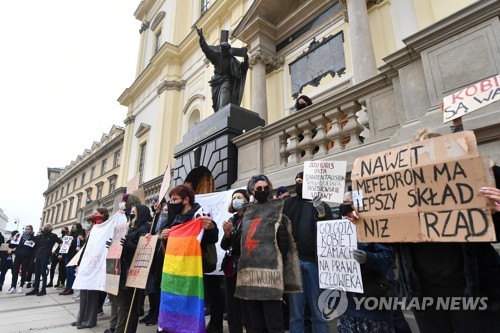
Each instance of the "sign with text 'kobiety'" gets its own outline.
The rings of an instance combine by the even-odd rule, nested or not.
[[[360,217],[357,227],[359,242],[457,242],[492,241],[496,239],[488,199],[477,190],[484,186],[494,186],[489,159],[479,156],[476,141],[473,132],[460,132],[410,144],[375,154],[356,159],[353,166],[352,175],[354,206]]]
[[[443,122],[445,123],[449,121],[462,116],[494,102],[500,100],[500,75],[496,75],[460,90],[448,96],[443,99]]]

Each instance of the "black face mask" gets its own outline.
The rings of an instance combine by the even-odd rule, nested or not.
[[[296,183],[295,186],[295,191],[297,194],[297,196],[302,197],[303,183]]]
[[[183,210],[184,209],[184,205],[182,201],[181,202],[173,204],[174,203],[169,203],[168,206],[168,210],[169,212],[173,212],[176,215],[180,214]]]
[[[67,233],[66,231],[61,231],[61,233],[64,237]]]
[[[254,195],[255,198],[258,202],[263,203],[267,202],[268,199],[270,194],[270,191],[262,191],[258,192],[255,192]]]

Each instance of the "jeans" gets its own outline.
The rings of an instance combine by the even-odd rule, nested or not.
[[[303,260],[299,260],[301,271],[302,279],[303,293],[294,293],[288,294],[289,300],[289,308],[290,314],[289,329],[290,333],[304,333],[304,327],[305,311],[306,303],[311,311],[312,328],[314,333],[328,333],[328,323],[322,316],[317,303],[319,296],[322,291],[319,287],[318,267],[316,262],[307,261]]]
[[[33,286],[34,289],[39,289],[40,279],[40,275],[41,273],[42,281],[42,286],[41,290],[45,290],[46,289],[47,279],[47,267],[49,260],[49,258],[36,258],[35,261],[35,280]]]
[[[76,266],[69,266],[71,267],[66,266],[69,263],[71,259],[68,257],[65,258],[66,275],[66,288],[71,290],[75,279],[75,276]]]

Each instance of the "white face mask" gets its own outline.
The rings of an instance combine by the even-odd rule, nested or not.
[[[125,210],[126,208],[126,203],[122,201],[122,202],[119,203],[119,210]]]
[[[244,204],[244,200],[242,199],[235,199],[232,201],[232,205],[234,209],[234,210],[238,211],[243,205]]]

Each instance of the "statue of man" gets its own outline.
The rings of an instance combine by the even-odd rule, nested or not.
[[[212,106],[215,112],[230,103],[240,106],[244,89],[246,75],[249,66],[248,59],[248,55],[245,48],[244,62],[240,62],[230,53],[231,45],[225,41],[220,44],[220,52],[212,49],[206,42],[201,28],[196,28],[200,38],[199,43],[205,55],[214,66],[214,74],[209,82],[212,90]]]

